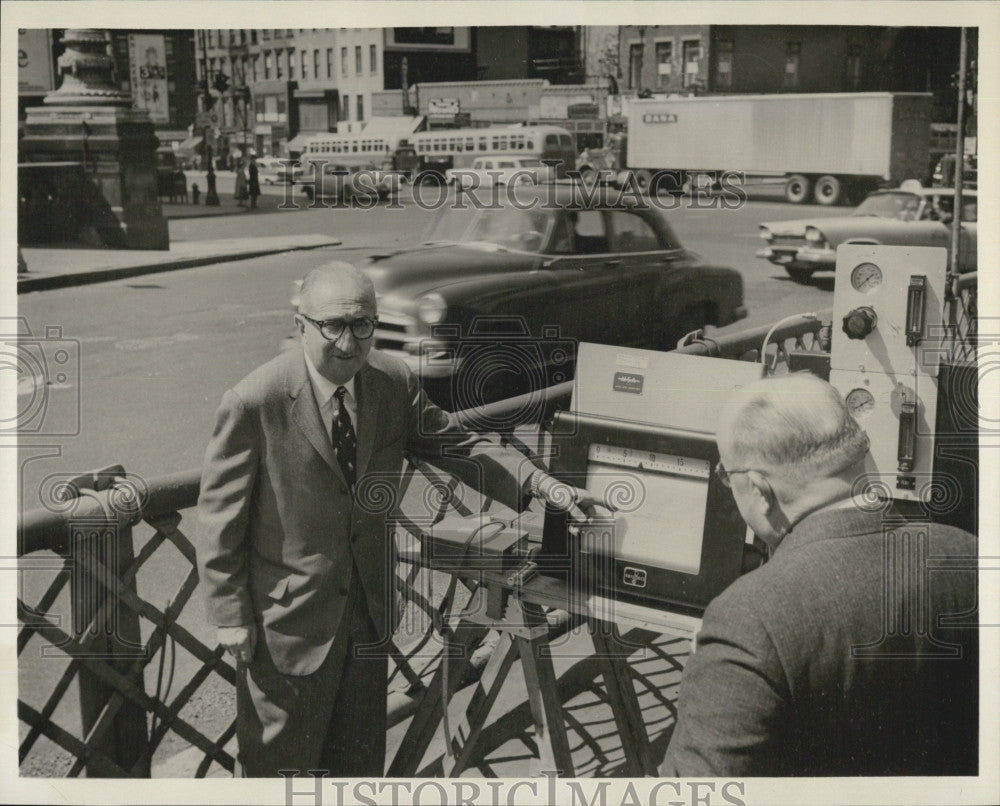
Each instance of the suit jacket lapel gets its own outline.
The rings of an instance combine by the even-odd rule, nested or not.
[[[288,388],[290,396],[294,398],[291,408],[291,417],[317,451],[343,481],[343,474],[334,454],[330,435],[326,433],[305,364],[304,356],[300,354],[297,362],[292,362],[290,367]]]
[[[357,476],[360,480],[367,468],[374,450],[375,432],[382,392],[380,385],[381,377],[379,373],[366,363],[358,373],[356,377],[355,391],[357,395]]]

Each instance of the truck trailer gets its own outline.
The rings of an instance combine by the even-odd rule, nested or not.
[[[680,189],[694,173],[742,172],[749,175],[784,176],[786,200],[793,203],[815,202],[830,206],[849,198],[859,198],[879,187],[899,185],[905,178],[923,180],[928,174],[931,103],[930,93],[864,93],[743,95],[634,100],[629,104],[624,166],[620,155],[601,161],[596,154],[582,154],[577,165],[584,175],[603,168],[630,169],[638,185],[645,189],[655,182],[655,190]]]

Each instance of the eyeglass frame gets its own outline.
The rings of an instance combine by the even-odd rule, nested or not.
[[[323,338],[329,341],[337,341],[343,334],[346,329],[350,329],[352,337],[360,341],[366,341],[373,337],[379,319],[377,315],[372,317],[360,317],[349,322],[343,319],[319,320],[314,319],[302,313],[296,314],[314,325],[319,331]],[[371,322],[371,332],[366,336],[360,336],[355,331],[355,325],[364,322]],[[339,332],[334,336],[329,336],[323,329],[334,322],[339,322],[341,326]]]
[[[731,489],[731,482],[730,477],[732,474],[752,472],[758,472],[766,475],[765,471],[755,468],[739,468],[730,470],[725,467],[721,459],[717,464],[714,472],[718,479],[725,487]]]

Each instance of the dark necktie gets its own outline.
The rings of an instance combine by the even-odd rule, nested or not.
[[[343,386],[338,386],[334,396],[339,404],[332,423],[331,435],[334,451],[344,476],[349,485],[353,488],[356,480],[356,460],[357,438],[351,419],[345,404],[345,396],[348,390]]]

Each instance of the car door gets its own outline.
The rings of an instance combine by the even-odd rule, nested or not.
[[[610,247],[616,258],[606,265],[607,281],[617,295],[615,303],[623,320],[633,325],[622,335],[628,337],[623,344],[656,348],[661,347],[661,334],[670,329],[663,318],[673,310],[664,301],[665,273],[669,272],[680,250],[665,250],[659,234],[650,222],[638,212],[626,209],[613,209],[608,211]]]
[[[556,222],[544,266],[553,273],[557,289],[552,310],[562,336],[578,340],[606,344],[634,344],[635,328],[629,318],[630,303],[621,302],[629,295],[627,274],[622,271],[622,257],[611,250],[607,213],[602,210],[563,210]]]

